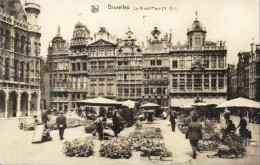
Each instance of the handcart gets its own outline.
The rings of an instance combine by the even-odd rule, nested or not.
[[[18,128],[19,126],[20,130],[28,131],[36,129],[35,128],[35,123],[36,125],[35,120],[35,119],[31,117],[20,117],[19,119],[19,123]]]

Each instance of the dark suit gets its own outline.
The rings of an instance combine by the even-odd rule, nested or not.
[[[175,122],[176,116],[172,114],[170,115],[170,119],[172,130],[173,131],[175,132],[176,120]]]
[[[59,130],[59,135],[61,140],[63,140],[63,137],[64,131],[67,127],[66,117],[63,115],[59,115],[56,119],[56,123]]]
[[[49,120],[48,115],[48,111],[44,111],[42,115],[42,122],[44,123],[45,127],[46,129],[47,127],[47,123]]]
[[[196,159],[196,152],[198,149],[198,142],[201,138],[202,140],[202,127],[200,123],[198,122],[191,122],[186,133],[186,139],[188,138],[190,139],[190,143],[192,147],[193,153],[193,158]]]
[[[198,122],[191,122],[186,133],[186,138],[189,138],[191,142],[191,145],[194,145],[192,144],[199,142],[197,141],[201,139],[202,139],[202,127],[200,123]],[[196,140],[197,142],[195,142]],[[192,143],[193,142],[195,143]]]

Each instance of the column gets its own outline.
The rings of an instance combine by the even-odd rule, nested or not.
[[[9,99],[9,95],[6,91],[5,102],[5,118],[8,118],[8,103]]]
[[[30,114],[30,109],[31,99],[31,95],[29,93],[28,100],[28,107],[27,105],[28,109],[28,117]]]
[[[36,113],[37,117],[39,115],[41,115],[41,111],[40,107],[41,101],[41,92],[38,93],[37,102],[37,106]]]
[[[17,100],[17,117],[20,117],[21,115],[21,95],[22,94],[18,93]]]

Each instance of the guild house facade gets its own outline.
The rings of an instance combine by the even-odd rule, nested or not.
[[[40,65],[43,61],[40,55],[40,36],[41,38],[40,28],[37,23],[37,18],[40,13],[40,6],[35,3],[25,3],[25,7],[17,0],[5,0],[0,2],[0,11],[1,15],[0,20],[0,88],[0,118],[7,117],[15,117],[33,115],[39,114],[40,112],[41,91],[40,87],[41,67]]]
[[[45,95],[48,96],[47,103],[47,107],[62,110],[70,110],[78,108],[77,101],[88,98],[101,96],[122,101],[130,99],[141,103],[148,102],[153,102],[165,107],[175,107],[187,104],[192,104],[196,99],[211,104],[217,104],[226,100],[227,83],[226,76],[226,56],[227,52],[224,41],[216,42],[211,42],[206,39],[206,30],[196,18],[187,32],[188,43],[172,45],[172,32],[162,35],[160,30],[156,27],[151,31],[149,39],[145,42],[138,44],[133,32],[129,28],[126,32],[123,38],[115,38],[105,27],[101,27],[98,31],[92,35],[89,29],[79,21],[75,26],[72,38],[69,44],[63,39],[59,27],[57,35],[53,39],[49,47],[47,58],[48,72],[47,76],[49,89]]]

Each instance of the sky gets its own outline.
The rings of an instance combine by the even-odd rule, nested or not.
[[[70,41],[75,24],[79,21],[86,25],[90,31],[92,36],[99,30],[99,27],[106,27],[111,34],[119,38],[123,37],[130,27],[136,36],[139,42],[145,41],[147,36],[151,37],[151,32],[154,27],[158,27],[162,34],[168,33],[172,30],[173,40],[173,44],[177,44],[178,40],[183,45],[187,39],[187,28],[191,26],[196,17],[196,10],[198,20],[206,27],[207,33],[206,39],[212,41],[226,41],[227,51],[227,62],[232,64],[238,62],[237,54],[241,51],[250,51],[250,43],[259,43],[259,0],[27,0],[38,3],[41,7],[41,11],[38,22],[41,26],[41,31],[42,35],[41,40],[42,46],[41,51],[41,55],[46,58],[48,45],[57,32],[58,25],[60,26],[62,35],[64,39]],[[123,5],[129,7],[129,9],[108,9],[109,4],[111,6],[119,6]],[[141,8],[157,7],[166,8],[166,10],[140,10],[140,6]],[[99,6],[99,11],[96,13],[91,12],[91,5]],[[21,0],[23,3],[25,0]],[[138,8],[139,10],[134,10]]]

